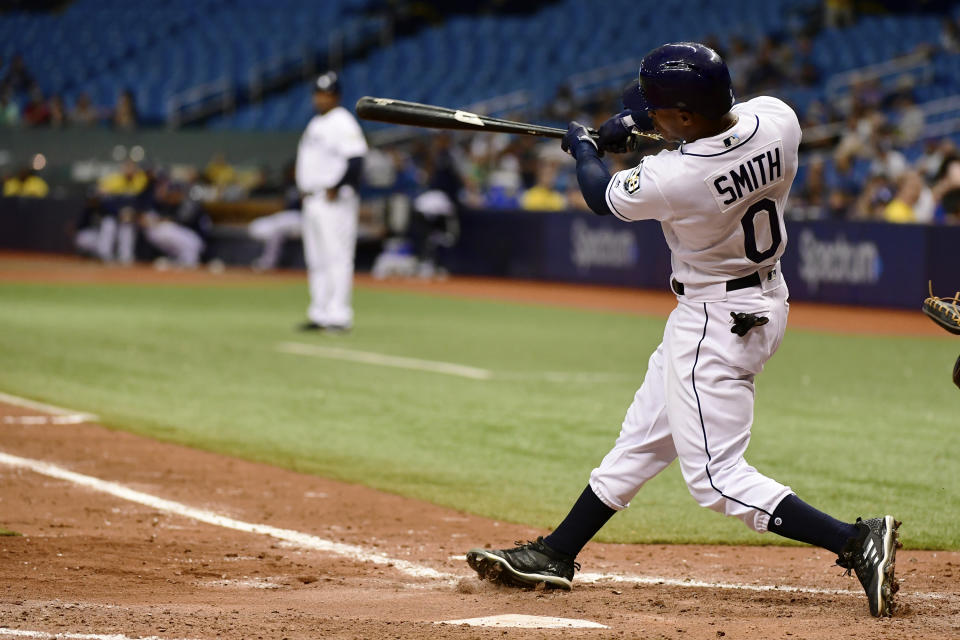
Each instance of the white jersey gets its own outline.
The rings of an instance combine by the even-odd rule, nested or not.
[[[320,192],[337,184],[346,172],[348,160],[355,157],[361,157],[366,154],[368,147],[360,127],[354,116],[342,106],[338,106],[323,114],[319,114],[313,117],[306,128],[299,142],[296,163],[296,183],[301,192],[308,193]]]
[[[679,149],[645,157],[638,166],[615,174],[607,187],[606,200],[611,212],[625,221],[659,219],[672,256],[673,277],[684,284],[700,285],[717,283],[749,275],[761,268],[774,266],[784,251],[787,239],[783,218],[789,192],[797,171],[801,131],[797,117],[791,108],[779,99],[763,96],[734,106],[731,111],[739,117],[732,128],[716,136],[681,145]]]

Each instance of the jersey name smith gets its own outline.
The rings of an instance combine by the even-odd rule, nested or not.
[[[709,176],[706,180],[719,207],[725,211],[738,202],[756,192],[781,182],[784,176],[782,142],[778,140],[745,157],[739,158],[736,162]]]

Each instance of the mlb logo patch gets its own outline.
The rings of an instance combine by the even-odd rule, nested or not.
[[[728,148],[739,142],[740,139],[738,135],[734,134],[723,140],[724,146]]]

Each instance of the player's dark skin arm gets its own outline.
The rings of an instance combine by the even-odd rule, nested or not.
[[[330,200],[335,199],[340,187],[347,185],[351,185],[356,191],[359,187],[363,165],[363,157],[358,156],[349,159],[347,168],[341,180],[334,186],[327,190],[327,196]]]
[[[578,141],[575,153],[578,183],[585,202],[596,215],[612,215],[605,198],[607,187],[611,179],[611,175],[606,167],[600,159],[596,147],[588,142],[584,141]]]

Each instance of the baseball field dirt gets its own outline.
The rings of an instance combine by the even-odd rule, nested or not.
[[[472,546],[503,547],[546,531],[490,520],[373,490],[152,440],[99,426],[87,416],[8,398],[0,404],[0,527],[23,535],[0,538],[0,638],[226,638],[608,638],[954,638],[960,638],[960,552],[903,550],[898,554],[899,606],[893,619],[872,619],[857,579],[843,576],[830,554],[815,548],[590,544],[582,555],[583,570],[571,592],[509,590],[476,580],[462,558]],[[626,290],[455,279],[442,283],[376,282],[361,278],[358,286],[409,288],[437,294],[503,298],[656,314],[669,310],[669,295]],[[303,278],[300,274],[253,276],[245,273],[159,272],[148,269],[106,269],[86,263],[25,256],[17,280],[64,281],[204,282],[216,277],[223,286],[242,285],[256,278]],[[926,335],[929,322],[918,313],[841,310],[797,304],[791,318],[792,326]],[[505,615],[537,626],[562,617],[561,629],[471,626],[441,622]],[[523,499],[523,488],[506,484],[503,489]],[[577,628],[586,621],[603,627]]]

